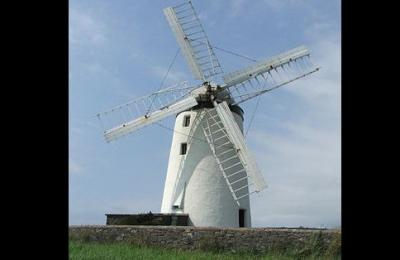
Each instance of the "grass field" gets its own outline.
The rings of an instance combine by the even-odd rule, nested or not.
[[[195,260],[200,259],[218,259],[222,260],[231,259],[238,259],[242,260],[247,259],[268,259],[275,260],[298,259],[340,259],[340,255],[333,256],[321,255],[317,253],[307,253],[304,256],[304,252],[295,252],[273,253],[265,255],[259,255],[251,253],[238,252],[238,253],[223,252],[187,251],[158,248],[153,248],[120,243],[110,244],[103,244],[91,242],[70,241],[69,246],[69,259],[74,260],[83,259],[87,260],[96,259],[119,259],[123,260],[128,259],[152,259],[156,260],[161,259],[176,259],[180,260],[187,259],[191,259]]]

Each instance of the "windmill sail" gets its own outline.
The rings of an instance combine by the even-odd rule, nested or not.
[[[157,110],[147,115],[127,122],[117,126],[109,130],[105,131],[104,135],[107,142],[109,142],[123,136],[135,131],[143,127],[161,120],[166,117],[180,112],[190,108],[198,104],[196,100],[192,95],[180,101],[175,103],[170,106],[160,110]]]
[[[261,191],[267,186],[263,177],[258,168],[255,160],[245,144],[243,136],[226,102],[216,104],[215,109],[208,111],[208,115],[204,121],[203,126],[204,133],[219,167],[222,172],[233,197],[239,206],[240,200],[252,193]]]
[[[316,68],[312,70],[298,76],[293,77],[279,83],[273,82],[272,83],[266,80],[265,80],[264,84],[259,81],[254,82],[253,84],[249,83],[247,84],[251,85],[246,88],[248,92],[242,93],[234,96],[234,100],[237,100],[232,102],[233,105],[236,105],[246,101],[260,95],[278,88],[288,84],[299,79],[307,76],[319,70],[319,68]],[[248,91],[250,87],[254,89],[253,91]],[[273,84],[275,83],[276,85]]]
[[[200,21],[192,5],[191,0],[183,4],[173,7],[164,8],[164,13],[188,64],[195,78],[204,81],[213,76],[222,72],[221,66],[208,40],[208,38]]]
[[[191,87],[185,82],[174,86],[160,90],[148,96],[142,97],[114,108],[108,111],[97,114],[103,128],[105,137],[107,142],[111,141],[125,135],[135,131],[143,127],[158,121],[170,115],[181,112],[198,104],[195,98],[190,93],[199,86]]]
[[[298,79],[306,76],[319,70],[319,68],[314,68],[309,61],[310,52],[305,46],[301,46],[266,60],[257,63],[244,69],[227,74],[223,77],[225,84],[223,87],[229,90],[229,96],[235,100],[232,104],[238,104],[248,100],[254,97],[276,88],[285,85]]]

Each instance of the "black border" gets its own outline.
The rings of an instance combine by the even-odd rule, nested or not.
[[[7,18],[7,27],[11,27],[11,34],[6,37],[9,44],[3,52],[10,57],[10,62],[5,64],[7,68],[12,68],[14,73],[3,73],[11,79],[2,87],[11,92],[3,95],[3,102],[9,101],[7,113],[12,112],[11,120],[6,123],[7,131],[15,136],[6,135],[6,140],[9,144],[8,152],[13,160],[5,160],[11,166],[2,172],[4,177],[11,178],[2,182],[9,189],[3,198],[10,201],[10,209],[6,209],[7,219],[4,223],[10,232],[9,240],[18,249],[11,252],[16,259],[21,254],[28,254],[23,259],[68,259],[68,70],[68,0],[58,0],[56,1],[36,1],[14,2],[15,6],[3,6],[3,11]]]
[[[395,37],[397,28],[390,28],[397,23],[388,19],[397,18],[399,14],[393,14],[390,9],[396,12],[398,8],[389,6],[387,2],[359,1],[342,1],[342,246],[343,256],[352,259],[390,259],[389,255],[393,252],[394,241],[388,233],[392,233],[396,231],[397,220],[392,218],[398,215],[394,213],[396,202],[389,203],[394,196],[386,193],[398,190],[390,185],[396,185],[396,180],[391,184],[389,178],[395,173],[396,169],[388,169],[388,163],[391,159],[391,150],[383,145],[393,145],[393,139],[387,127],[392,128],[394,122],[398,116],[389,114],[396,108],[387,107],[399,103],[394,100],[398,97],[391,88],[397,85],[387,81],[397,76],[390,73],[391,63],[382,59],[394,60],[394,52],[399,47],[391,45]]]

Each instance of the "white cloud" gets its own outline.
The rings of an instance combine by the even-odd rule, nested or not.
[[[241,15],[245,14],[245,11],[248,6],[253,5],[259,5],[257,4],[266,5],[269,11],[281,11],[281,9],[290,7],[295,6],[299,6],[304,7],[307,3],[307,1],[301,0],[270,0],[254,1],[236,0],[232,0],[228,2],[230,2],[230,7],[229,5],[230,10],[229,17],[231,18],[235,18]]]
[[[231,8],[230,17],[237,17],[241,12],[246,1],[242,0],[233,0],[231,3]]]
[[[84,173],[84,167],[80,165],[80,164],[76,162],[76,160],[70,158],[69,161],[69,172],[70,174],[74,174],[76,175]]]
[[[107,39],[106,36],[106,29],[104,24],[98,19],[97,19],[92,15],[79,9],[70,8],[69,13],[69,40],[71,45],[99,45],[105,43]]]
[[[207,28],[208,27],[211,28],[214,27],[216,24],[216,19],[215,21],[214,16],[210,16],[209,13],[211,12],[207,11],[209,12],[205,11],[207,12],[200,12],[199,11],[198,16],[200,20],[204,27],[205,24]],[[206,27],[205,29],[207,29]]]
[[[307,4],[307,1],[301,0],[263,0],[264,3],[270,8],[275,9],[273,10],[278,10],[282,8],[284,8],[290,5],[303,5]]]
[[[155,212],[159,212],[161,204],[161,198],[150,197],[150,196],[145,194],[141,197],[132,194],[131,197],[136,197],[133,199],[116,198],[108,199],[93,199],[90,203],[81,201],[77,199],[70,199],[70,203],[69,207],[75,209],[69,213],[70,225],[82,225],[87,224],[91,225],[95,224],[102,225],[106,224],[106,218],[105,214],[130,214],[147,213],[150,211]],[[154,203],[154,201],[160,201],[159,203]]]
[[[71,127],[70,132],[71,130],[71,133],[78,135],[80,135],[84,133],[82,129],[77,127]]]
[[[168,84],[174,84],[189,80],[192,77],[186,74],[186,73],[179,71],[173,71],[171,70],[168,74],[168,76],[166,82]],[[167,68],[159,66],[153,66],[155,67],[151,67],[151,69],[155,76],[161,78],[159,79],[163,79],[168,71]],[[164,84],[163,88],[164,87],[168,87],[169,86]]]
[[[340,151],[341,147],[340,140],[340,130],[336,127],[311,126],[306,123],[298,122],[282,122],[282,133],[255,132],[251,136],[251,141],[257,144],[255,152],[260,166],[269,184],[269,188],[259,195],[263,199],[253,198],[253,220],[257,226],[271,226],[282,225],[297,226],[340,225]],[[276,217],[281,217],[285,215],[284,220]]]
[[[321,69],[304,80],[294,83],[297,86],[285,88],[290,92],[298,96],[309,105],[317,107],[316,112],[329,114],[332,116],[340,116],[341,110],[340,104],[341,100],[341,50],[340,35],[337,33],[323,33],[325,34],[320,34],[318,38],[312,35],[308,36],[314,44],[308,46],[311,53],[311,59],[314,65],[322,67]]]
[[[295,119],[285,119],[275,117],[273,112],[255,117],[269,123],[270,128],[259,129],[251,131],[248,137],[255,148],[255,153],[262,171],[267,180],[269,187],[259,195],[252,198],[252,214],[253,224],[257,226],[320,226],[337,227],[341,225],[341,126],[340,122],[341,104],[341,51],[339,35],[330,32],[321,34],[317,37],[312,34],[308,34],[314,43],[310,47],[313,60],[316,65],[322,66],[322,70],[283,89],[289,93],[294,94],[296,103],[291,106],[301,107],[302,111]]]

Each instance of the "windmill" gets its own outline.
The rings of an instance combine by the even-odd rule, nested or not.
[[[244,102],[318,71],[309,61],[310,53],[306,47],[301,46],[268,59],[263,60],[241,70],[223,75],[221,84],[214,83],[214,78],[222,74],[222,69],[191,1],[187,1],[182,4],[164,9],[164,13],[194,77],[203,83],[193,86],[185,82],[155,92],[150,95],[129,102],[97,115],[102,123],[106,141],[110,142],[170,116],[176,115],[174,130],[161,209],[161,213],[189,213],[190,224],[196,226],[251,227],[249,194],[261,192],[267,186],[254,158],[247,146],[243,134],[243,111],[239,105]]]

